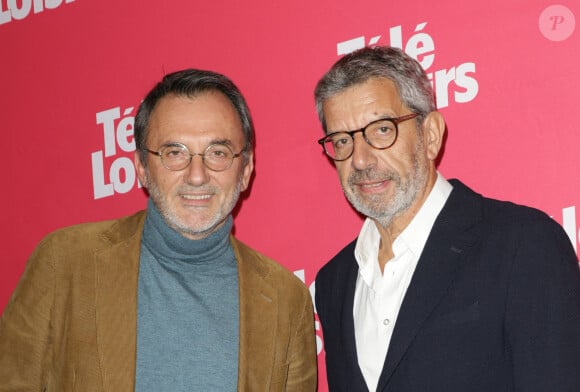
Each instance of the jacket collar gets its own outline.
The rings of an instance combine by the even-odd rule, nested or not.
[[[276,289],[272,286],[267,278],[269,273],[267,266],[258,259],[256,253],[233,237],[231,237],[232,244],[238,264],[239,287],[240,297],[240,313],[238,385],[238,390],[260,390],[270,383],[272,368],[272,363],[275,353],[276,332],[277,328],[275,324],[277,317],[279,303]]]
[[[137,291],[141,237],[146,214],[142,211],[132,216],[121,219],[107,232],[102,236],[103,248],[94,253],[96,303],[97,343],[99,358],[103,380],[103,390],[126,390],[134,388],[136,353]]]

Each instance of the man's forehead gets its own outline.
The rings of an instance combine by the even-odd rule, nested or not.
[[[208,92],[208,94],[199,94],[194,97],[170,95],[161,98],[150,117],[148,137],[156,139],[161,143],[179,142],[185,144],[188,140],[208,144],[215,142],[234,144],[245,139],[241,122],[237,111],[226,96],[219,92],[215,94]]]
[[[364,82],[353,85],[338,92],[326,100],[323,104],[323,110],[327,116],[329,112],[340,111],[346,108],[355,109],[358,107],[362,109],[375,104],[383,106],[383,110],[397,110],[401,107],[402,103],[398,90],[395,85],[391,80],[384,78],[372,78]]]

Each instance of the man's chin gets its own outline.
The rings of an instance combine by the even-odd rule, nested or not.
[[[198,220],[193,224],[188,224],[182,223],[174,226],[174,229],[181,233],[184,236],[191,239],[201,239],[206,237],[210,235],[219,229],[225,223],[225,219],[215,222],[208,220],[202,223]]]

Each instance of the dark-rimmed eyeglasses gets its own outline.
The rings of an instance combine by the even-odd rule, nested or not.
[[[365,141],[373,148],[381,150],[389,148],[395,143],[398,135],[398,124],[405,121],[412,119],[418,116],[417,112],[394,118],[383,118],[372,121],[364,127],[358,130],[348,131],[333,132],[320,139],[317,141],[323,148],[325,154],[332,159],[336,161],[344,161],[352,156],[354,149],[354,134],[361,132]]]
[[[242,155],[246,148],[238,153],[234,153],[229,145],[222,143],[215,143],[211,144],[205,149],[203,153],[191,153],[185,145],[180,143],[170,143],[162,146],[156,151],[145,148],[144,150],[152,154],[159,156],[162,164],[167,169],[173,171],[179,171],[188,167],[191,162],[193,157],[197,155],[202,157],[202,161],[207,168],[213,171],[223,171],[229,168],[232,164],[234,159]]]

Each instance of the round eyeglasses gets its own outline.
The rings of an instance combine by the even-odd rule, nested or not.
[[[336,161],[344,161],[352,156],[354,149],[354,135],[360,131],[363,135],[364,139],[371,147],[381,150],[389,148],[395,143],[398,135],[398,124],[405,121],[412,119],[418,116],[417,112],[394,118],[382,118],[371,122],[361,129],[350,131],[331,132],[317,141],[322,147],[327,156]]]
[[[162,164],[167,169],[173,171],[179,171],[188,167],[193,157],[197,155],[202,157],[202,161],[207,168],[213,171],[223,171],[229,168],[232,164],[234,159],[242,155],[246,148],[238,153],[233,153],[232,149],[227,144],[219,143],[215,143],[211,144],[205,149],[203,153],[191,153],[185,145],[180,143],[170,143],[160,147],[158,152],[145,148],[144,150],[152,154],[159,156]]]

